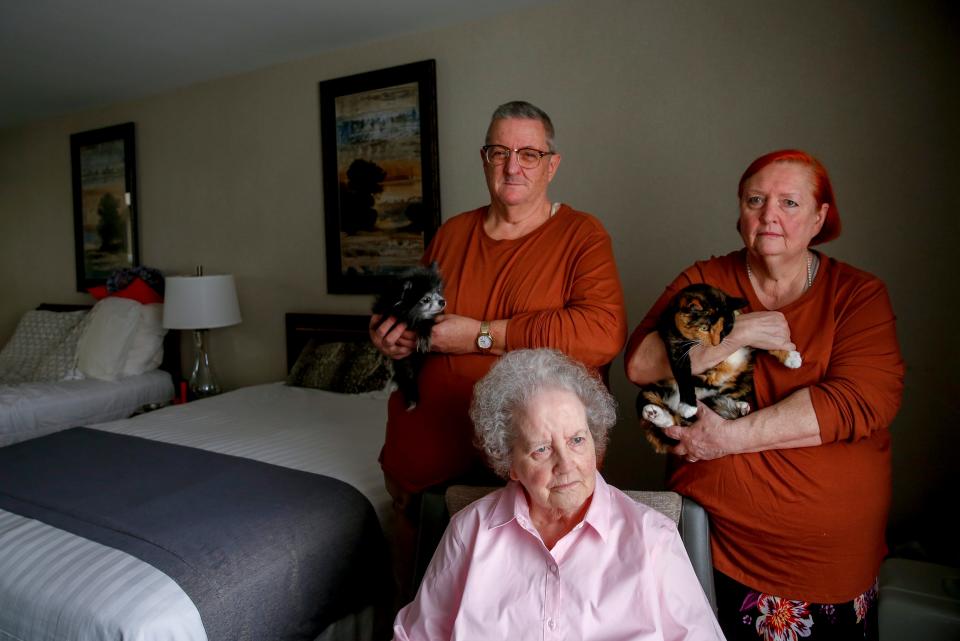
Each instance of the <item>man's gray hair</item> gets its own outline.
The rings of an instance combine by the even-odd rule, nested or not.
[[[524,349],[506,353],[475,386],[470,411],[474,426],[477,446],[483,451],[492,467],[499,476],[508,479],[512,462],[512,449],[519,432],[519,423],[529,403],[538,393],[548,390],[566,390],[575,394],[584,406],[587,424],[593,438],[598,459],[602,458],[608,441],[608,431],[616,423],[616,402],[599,378],[578,362],[553,349]]]
[[[523,101],[512,101],[503,104],[496,108],[492,115],[485,139],[485,144],[491,144],[490,136],[494,121],[502,119],[530,119],[540,121],[544,127],[548,151],[556,153],[554,128],[550,118],[545,112],[529,102]]]

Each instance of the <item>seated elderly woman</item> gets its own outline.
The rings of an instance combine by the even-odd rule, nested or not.
[[[471,412],[478,442],[495,471],[512,482],[457,513],[450,523],[413,602],[399,612],[394,625],[395,639],[441,640],[456,639],[723,639],[721,631],[691,566],[674,523],[655,510],[639,504],[605,482],[596,469],[616,418],[614,401],[602,383],[583,366],[555,350],[541,349],[510,351],[476,384]]]

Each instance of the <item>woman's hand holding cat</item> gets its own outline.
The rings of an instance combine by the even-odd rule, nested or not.
[[[757,349],[793,351],[797,348],[790,338],[790,329],[784,315],[778,311],[762,311],[741,314],[737,317],[732,330],[725,340],[729,341],[735,345],[752,347]]]
[[[793,351],[797,348],[790,340],[790,329],[783,314],[777,311],[748,312],[738,316],[731,331],[717,347],[699,345],[690,351],[691,367],[693,373],[698,374],[713,367],[743,347],[771,350]],[[666,378],[671,378],[672,374],[663,340],[656,332],[651,332],[644,339],[627,364],[627,373],[630,380],[638,385],[645,385]]]
[[[818,446],[822,443],[819,424],[811,399],[809,389],[802,388],[779,402],[735,420],[724,419],[698,400],[697,421],[687,427],[673,426],[662,428],[668,436],[681,442],[670,450],[691,462],[713,459],[728,455],[771,450]]]
[[[699,460],[711,460],[725,456],[730,453],[725,438],[727,429],[731,426],[732,422],[723,418],[702,403],[698,401],[698,416],[697,421],[687,427],[675,426],[670,426],[663,429],[666,435],[681,442],[671,449],[672,453],[685,458],[689,462],[695,462]]]
[[[416,337],[414,332],[407,330],[405,323],[397,323],[393,317],[384,318],[374,313],[371,318],[369,329],[370,338],[375,347],[386,356],[394,360],[405,358],[412,353],[416,345]]]

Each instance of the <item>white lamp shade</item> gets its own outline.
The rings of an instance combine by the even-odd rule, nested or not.
[[[232,275],[165,277],[163,327],[170,329],[210,329],[238,324],[242,320],[240,312],[234,279]]]

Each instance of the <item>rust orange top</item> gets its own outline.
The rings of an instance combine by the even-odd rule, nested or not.
[[[563,204],[547,222],[520,239],[493,240],[482,230],[486,207],[458,215],[443,224],[423,256],[424,264],[437,260],[444,283],[446,312],[483,320],[508,319],[506,349],[554,347],[594,369],[607,365],[622,350],[626,337],[626,315],[621,287],[609,236],[597,219]],[[473,429],[468,413],[474,383],[488,371],[498,357],[487,354],[450,355],[437,353],[428,355],[419,380],[421,400],[415,409],[408,412],[398,391],[390,397],[385,443],[381,453],[381,467],[406,491],[413,492],[463,476],[484,463],[473,445]]]
[[[820,254],[821,263],[813,286],[796,301],[778,310],[785,315],[804,362],[799,370],[786,369],[765,352],[755,352],[755,407],[768,407],[804,386],[809,389],[823,442],[821,446],[733,455],[692,464],[671,456],[668,486],[702,504],[711,517],[712,551],[716,568],[742,584],[776,596],[821,603],[837,603],[851,600],[872,585],[886,550],[884,535],[891,497],[890,424],[900,406],[904,369],[895,332],[895,318],[884,283],[872,275]],[[675,292],[691,283],[706,282],[750,301],[744,312],[764,310],[748,280],[743,250],[692,265],[670,284],[629,339],[626,360],[655,327],[657,317]]]

